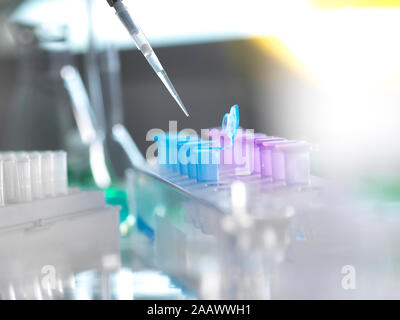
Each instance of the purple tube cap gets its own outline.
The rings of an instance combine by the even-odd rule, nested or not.
[[[274,149],[275,148],[279,145],[288,144],[294,144],[297,142],[295,141],[288,140],[282,139],[281,140],[263,141],[260,144],[262,148]]]
[[[263,134],[259,133],[252,134],[248,134],[244,132],[241,134],[237,134],[237,137],[236,135],[235,140],[240,139],[242,139],[242,141],[255,141],[259,139],[263,139],[268,137],[267,136]]]
[[[270,136],[263,136],[265,137],[261,137],[255,138],[255,144],[258,145],[262,145],[264,143],[276,141],[286,141],[286,139],[278,137]]]
[[[308,143],[304,141],[294,141],[291,143],[284,143],[275,145],[275,148],[278,150],[286,152],[306,152],[311,150],[311,144]]]

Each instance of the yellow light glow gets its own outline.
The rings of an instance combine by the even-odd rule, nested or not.
[[[272,36],[268,36],[264,37],[259,37],[254,40],[254,44],[259,47],[265,50],[272,56],[279,61],[280,61],[291,69],[299,74],[309,76],[310,74],[306,66],[299,60],[297,58],[294,54],[288,47],[284,45],[282,41],[276,37]]]
[[[325,82],[336,83],[345,81],[349,83],[359,82],[388,84],[389,79],[397,79],[400,72],[400,44],[397,40],[397,32],[400,28],[400,8],[359,9],[351,8],[346,8],[334,10],[321,10],[305,4],[298,8],[295,15],[282,8],[273,13],[279,16],[281,21],[290,21],[290,23],[276,23],[272,35],[259,41],[269,52],[277,56],[293,69],[299,71]]]
[[[316,7],[321,8],[340,8],[349,6],[358,8],[375,7],[400,7],[400,0],[310,0],[311,4],[312,4]]]
[[[398,105],[398,93],[400,89],[400,43],[397,39],[397,34],[400,29],[400,1],[327,1],[322,5],[322,1],[296,0],[296,7],[289,10],[291,1],[283,0],[278,4],[270,1],[268,29],[265,33],[269,37],[261,38],[256,42],[262,45],[269,53],[276,56],[294,70],[299,71],[316,81],[314,89],[307,92],[297,92],[297,87],[290,87],[290,83],[284,82],[279,93],[297,107],[290,110],[300,110],[295,122],[282,120],[282,127],[296,135],[304,132],[324,147],[320,154],[325,167],[324,171],[337,177],[340,174],[347,178],[361,173],[374,174],[378,172],[385,174],[394,168],[398,169],[399,150],[395,147],[400,132],[400,128],[397,123],[400,116]]]

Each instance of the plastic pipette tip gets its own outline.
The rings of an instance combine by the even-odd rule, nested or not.
[[[159,77],[163,83],[175,100],[186,116],[189,117],[189,114],[182,101],[180,97],[172,84],[172,83],[166,73],[165,70],[161,70],[163,71],[157,72],[157,73]]]
[[[186,116],[188,117],[190,116],[182,101],[179,96],[180,95],[176,95],[175,97],[174,95],[174,98]]]

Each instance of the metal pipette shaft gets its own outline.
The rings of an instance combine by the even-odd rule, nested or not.
[[[142,53],[145,57],[148,62],[159,77],[172,96],[178,104],[187,117],[189,115],[182,101],[167,75],[165,71],[153,50],[144,34],[138,26],[134,22],[131,16],[121,0],[107,0],[110,5],[116,10],[116,13],[121,21],[132,37],[137,47]]]

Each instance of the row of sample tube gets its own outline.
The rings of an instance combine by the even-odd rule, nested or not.
[[[229,137],[219,128],[207,129],[207,136],[210,140],[205,140],[195,137],[190,137],[167,133],[157,137],[159,165],[170,169],[183,175],[187,175],[189,179],[195,179],[199,182],[219,181],[220,177],[220,169],[229,168],[239,175],[259,175],[263,178],[275,181],[284,182],[289,185],[302,184],[308,184],[310,179],[310,157],[311,145],[303,141],[296,141],[243,130],[239,129],[233,140]]]
[[[175,134],[167,133],[162,135],[158,135],[155,139],[157,141],[158,155],[158,161],[161,168],[166,169],[170,169],[183,175],[187,175],[190,179],[197,179],[198,182],[215,181],[219,180],[220,158],[220,150],[221,148],[211,141],[205,141],[199,138],[192,136],[182,136]]]
[[[19,203],[24,203],[47,198],[63,195],[68,193],[67,163],[67,153],[64,151],[51,151],[39,152],[35,151],[33,152],[0,152],[0,206]]]

